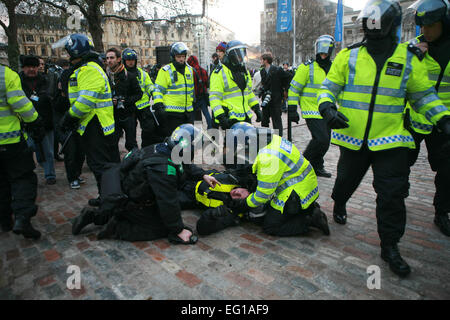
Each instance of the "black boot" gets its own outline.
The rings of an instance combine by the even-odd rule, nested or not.
[[[408,275],[411,271],[409,266],[403,259],[400,254],[397,244],[392,245],[387,245],[381,246],[381,256],[384,261],[388,262],[391,270],[400,277],[404,277]]]
[[[450,236],[450,221],[448,217],[448,213],[442,214],[440,214],[436,213],[435,215],[434,222],[439,228],[442,233],[447,236]]]
[[[111,238],[109,239],[114,239],[116,235],[117,225],[117,221],[115,217],[113,216],[108,222],[103,230],[98,233],[97,238],[99,240],[106,239]]]
[[[344,205],[337,204],[335,201],[333,212],[333,217],[335,222],[342,225],[346,224],[347,215],[345,203]]]
[[[12,230],[13,228],[13,222],[12,217],[8,217],[10,218],[6,218],[0,221],[0,224],[2,232],[8,232]]]
[[[94,222],[94,209],[90,208],[83,208],[79,216],[75,218],[75,219],[72,226],[72,234],[74,235],[78,235],[84,227]]]
[[[97,198],[89,199],[88,204],[91,206],[95,207],[99,207],[101,204],[101,200],[99,195]]]
[[[320,230],[326,235],[330,235],[330,231],[329,228],[326,214],[322,211],[321,211],[319,207],[314,208],[311,218],[310,225],[310,226],[314,227]]]
[[[326,171],[324,168],[319,168],[321,169],[314,169],[314,170],[316,174],[316,176],[325,177],[327,178],[331,178],[332,174]]]
[[[40,238],[41,234],[38,230],[34,229],[31,223],[29,218],[20,217],[16,217],[13,228],[13,232],[16,234],[22,234],[25,238],[29,238],[34,239],[36,240]]]

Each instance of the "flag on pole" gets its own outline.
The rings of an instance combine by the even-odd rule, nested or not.
[[[400,25],[397,29],[398,44],[399,43],[403,42],[402,41],[402,25]]]
[[[292,30],[292,13],[291,0],[278,0],[277,5],[277,32],[287,32]]]
[[[337,11],[335,26],[335,33],[334,37],[336,42],[342,42],[343,40],[343,0],[338,0]]]

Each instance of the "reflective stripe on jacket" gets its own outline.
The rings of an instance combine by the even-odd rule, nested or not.
[[[113,133],[115,129],[114,115],[111,88],[106,74],[100,66],[94,62],[88,62],[73,72],[69,80],[69,98],[71,106],[69,110],[70,114],[74,117],[80,118],[80,123],[78,133],[83,135],[87,125],[94,116],[97,116],[102,127],[104,135],[108,135]]]
[[[253,165],[253,173],[257,175],[257,190],[248,196],[247,201],[248,206],[254,208],[263,205],[270,200],[270,203],[273,208],[282,212],[283,214],[284,206],[293,191],[297,193],[300,199],[302,208],[306,209],[318,198],[319,193],[316,174],[310,163],[291,142],[277,135],[274,135],[271,143],[259,151],[257,156]]]
[[[37,120],[38,114],[30,101],[26,96],[22,88],[21,81],[19,75],[8,67],[0,65],[0,145],[12,144],[20,142],[21,134],[21,128],[20,119],[27,123]],[[26,138],[25,132],[24,137]]]
[[[176,112],[180,113],[185,112],[193,112],[194,88],[194,77],[192,68],[186,64],[184,75],[178,72],[172,62],[171,64],[167,65],[160,69],[154,86],[155,88],[153,93],[154,103],[163,103],[167,112]]]
[[[147,73],[147,72],[140,68],[137,68],[138,73],[139,71],[138,81],[143,93],[142,98],[138,101],[136,103],[136,109],[141,110],[145,108],[150,106],[150,102],[154,89],[154,85],[150,77]]]
[[[340,105],[339,109],[349,120],[349,128],[332,130],[332,143],[354,150],[359,150],[365,142],[371,151],[375,151],[401,147],[415,148],[415,144],[411,135],[404,126],[403,115],[405,107],[405,98],[410,102],[414,110],[422,114],[434,124],[445,115],[450,115],[450,113],[438,97],[428,78],[426,68],[413,53],[407,49],[407,44],[403,43],[398,45],[392,56],[386,61],[380,74],[378,86],[374,88],[377,71],[375,63],[364,46],[352,49],[342,50],[337,56],[318,94],[318,104],[328,101]],[[372,97],[375,91],[377,96]]]
[[[230,69],[223,64],[220,69],[216,69],[212,74],[210,78],[210,105],[214,115],[216,124],[220,122],[216,118],[225,112],[224,108],[228,109],[228,118],[240,121],[245,121],[246,117],[251,119],[253,115],[251,108],[259,104],[258,100],[255,96],[252,90],[252,80],[249,72],[246,73],[246,89],[242,92],[241,90],[233,79],[232,74]]]
[[[306,65],[304,63],[298,68],[295,75],[290,84],[288,95],[288,105],[295,106],[300,105],[303,118],[308,118],[323,119],[319,112],[317,102],[317,93],[319,90],[323,81],[326,77],[326,73],[319,65],[316,61]]]

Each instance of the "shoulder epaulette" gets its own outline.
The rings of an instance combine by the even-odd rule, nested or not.
[[[214,72],[217,73],[219,73],[222,69],[222,65],[218,65],[220,66],[217,66]]]
[[[352,49],[357,48],[365,44],[363,43],[365,42],[359,42],[354,44],[353,44],[347,47],[347,49]]]
[[[170,64],[168,64],[164,66],[163,69],[164,71],[168,71],[170,68]]]
[[[419,60],[421,61],[423,60],[425,56],[423,52],[422,52],[420,48],[416,47],[414,44],[410,43],[409,42],[407,49],[408,47],[408,51],[409,51],[416,55]]]

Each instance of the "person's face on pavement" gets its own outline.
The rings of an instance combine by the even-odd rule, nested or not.
[[[116,57],[116,56],[114,52],[108,52],[106,55],[106,59],[108,67],[113,68],[113,69],[119,64],[120,60],[120,58]]]
[[[231,195],[232,199],[244,199],[248,197],[250,193],[249,192],[247,189],[243,188],[234,188],[230,193],[230,197]]]

